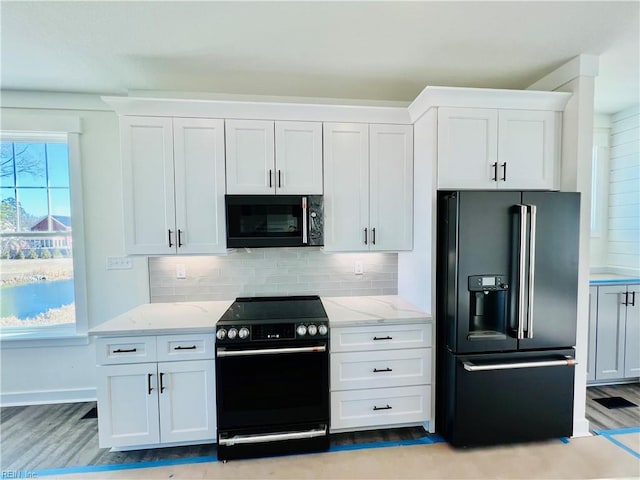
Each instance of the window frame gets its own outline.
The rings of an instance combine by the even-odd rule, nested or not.
[[[12,140],[16,139],[43,142],[47,139],[65,137],[68,149],[70,198],[71,203],[73,254],[75,309],[75,324],[22,327],[0,328],[0,348],[11,348],[77,345],[88,344],[88,312],[87,305],[84,221],[80,138],[81,132],[79,117],[32,116],[28,114],[7,122],[3,119],[0,135],[2,139]]]

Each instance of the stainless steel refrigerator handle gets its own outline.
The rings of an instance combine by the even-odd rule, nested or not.
[[[303,245],[308,243],[308,236],[307,227],[308,223],[307,214],[307,197],[302,197],[302,241]]]
[[[326,435],[327,431],[326,427],[318,430],[312,430],[297,432],[293,432],[258,435],[244,435],[234,436],[230,438],[219,438],[219,445],[230,446],[244,444],[264,443],[269,442],[291,440],[312,438]]]
[[[552,367],[553,366],[574,366],[578,364],[574,358],[568,357],[566,359],[560,360],[554,360],[531,362],[520,362],[499,364],[487,365],[476,365],[469,361],[463,361],[462,363],[465,370],[470,372],[483,371],[501,370],[525,368]]]
[[[326,345],[319,345],[321,346],[307,347],[275,348],[263,349],[232,350],[225,350],[219,349],[216,354],[217,357],[247,356],[268,355],[295,353],[321,353],[326,351]]]
[[[535,205],[528,205],[529,213],[530,217],[528,262],[528,271],[529,275],[528,284],[528,296],[527,327],[526,338],[533,338],[534,334],[533,335],[534,320],[533,313],[535,285],[535,262],[536,240],[536,221],[537,209]]]
[[[525,299],[524,284],[525,286],[525,263],[526,241],[526,229],[527,207],[524,205],[518,205],[520,212],[520,222],[519,253],[518,286],[517,337],[519,340],[524,339],[524,311],[523,307]]]

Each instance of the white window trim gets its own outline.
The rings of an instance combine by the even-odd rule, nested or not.
[[[54,325],[34,328],[12,329],[8,332],[0,328],[0,348],[12,348],[81,345],[88,344],[88,317],[86,283],[85,239],[84,230],[84,215],[82,191],[82,179],[80,141],[80,118],[71,116],[48,116],[27,114],[15,115],[3,115],[1,128],[4,136],[37,136],[41,140],[48,135],[66,135],[68,147],[71,196],[71,215],[74,220],[72,235],[73,241],[73,256],[75,307],[76,322],[72,325]]]

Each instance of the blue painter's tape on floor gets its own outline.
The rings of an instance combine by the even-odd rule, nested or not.
[[[145,462],[141,462],[121,464],[99,465],[57,468],[40,470],[32,472],[39,477],[58,475],[100,472],[147,468],[162,467],[178,465],[212,462],[217,462],[217,456],[213,456],[173,459]],[[426,445],[445,442],[443,438],[437,435],[431,435],[417,439],[393,441],[386,441],[345,445],[339,445],[330,447],[329,452],[346,451],[399,446]]]
[[[560,438],[560,440],[562,443],[568,444],[569,442],[569,438],[565,437]]]
[[[59,468],[39,470],[32,472],[39,477],[44,476],[84,473],[102,472],[123,470],[147,468],[171,466],[178,465],[204,463],[217,461],[217,456],[212,456],[187,458],[171,459],[154,461],[117,464],[95,465]]]
[[[628,428],[617,429],[609,430],[597,430],[593,431],[598,435],[602,436],[617,446],[621,448],[640,460],[640,453],[634,450],[613,437],[622,435],[640,433],[640,427],[630,427]]]

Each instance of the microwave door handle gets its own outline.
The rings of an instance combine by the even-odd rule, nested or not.
[[[308,214],[307,202],[307,198],[305,195],[302,199],[302,242],[305,246],[308,242],[308,219],[307,212]]]

